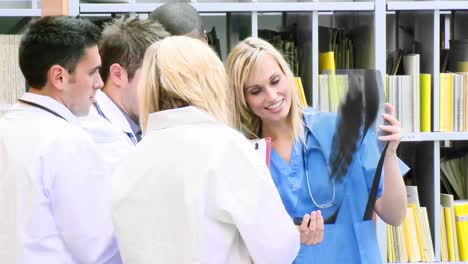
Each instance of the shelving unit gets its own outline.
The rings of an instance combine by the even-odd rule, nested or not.
[[[291,1],[287,2],[257,2],[251,1],[235,2],[231,1],[229,2],[202,2],[196,2],[190,3],[203,15],[209,13],[242,14],[250,17],[251,33],[252,36],[257,36],[258,29],[258,18],[265,14],[278,12],[282,14],[286,13],[288,17],[294,16],[296,21],[303,19],[299,25],[301,32],[305,32],[308,36],[300,36],[302,45],[301,50],[307,59],[301,62],[303,68],[308,70],[308,74],[302,73],[301,77],[303,81],[304,87],[318,87],[318,75],[313,73],[313,69],[318,69],[318,56],[312,56],[314,50],[318,50],[318,38],[317,29],[319,13],[342,12],[369,12],[374,13],[375,9],[375,2],[295,2]],[[114,4],[94,3],[80,3],[80,15],[85,16],[89,14],[130,13],[149,13],[164,3],[148,3],[137,1],[132,1],[129,3],[118,3]],[[306,90],[306,97],[312,105],[317,105],[316,99],[318,94],[314,94],[317,90]],[[229,44],[223,42],[222,46],[228,48],[236,43],[240,39],[233,38],[229,35]],[[378,58],[382,65],[385,70],[385,57]],[[225,58],[226,53],[222,52],[222,57]],[[237,34],[235,30],[230,33]],[[374,62],[371,68],[377,64]],[[237,22],[241,18],[237,17]],[[234,25],[237,23],[230,23]]]
[[[374,2],[299,2],[277,3],[246,2],[236,3],[197,3],[190,3],[200,12],[301,12],[324,11],[361,11],[365,10],[370,11],[374,10]],[[80,13],[110,13],[114,12],[123,13],[131,12],[142,13],[147,13],[151,12],[164,3],[121,3],[117,4],[91,3],[80,3]]]
[[[16,28],[20,27],[28,22],[28,20],[33,17],[41,17],[41,0],[4,0],[0,2],[0,34],[10,34],[15,33]],[[3,93],[4,89],[11,89],[10,84],[14,83],[12,80],[16,80],[16,77],[8,74],[14,74],[12,71],[5,74],[4,67],[13,60],[10,54],[3,54],[0,50],[0,67],[3,74],[0,74],[1,77],[7,76],[11,77],[7,80],[2,80],[0,83],[0,95],[5,94]],[[8,100],[6,101],[0,101],[0,116],[13,106]],[[8,39],[8,43],[7,47],[12,44]],[[6,39],[2,39],[1,41],[3,45]],[[10,94],[9,94],[10,98],[17,98]]]
[[[0,17],[39,17],[41,14],[41,9],[37,8],[32,8],[28,9],[1,9],[0,12]]]
[[[454,141],[464,141],[468,140],[468,133],[464,132],[439,132],[439,84],[441,36],[441,32],[446,32],[446,37],[450,37],[446,28],[441,28],[441,21],[445,21],[447,16],[450,12],[468,9],[468,1],[418,1],[414,2],[406,1],[400,2],[388,2],[387,4],[388,18],[399,25],[402,23],[409,23],[414,30],[414,38],[421,43],[421,73],[430,73],[432,77],[432,123],[434,132],[418,133],[408,133],[404,135],[402,145],[409,144],[411,148],[416,148],[416,165],[415,176],[419,191],[421,203],[428,208],[428,212],[436,259],[440,259],[441,255],[440,250],[441,239],[439,230],[440,224],[440,211],[438,210],[440,203],[440,162],[441,158],[440,153],[441,142]],[[387,24],[387,35],[398,34],[398,26],[391,25]],[[399,38],[397,45],[402,45],[402,38]],[[395,16],[397,16],[399,21],[395,21]],[[387,42],[388,46],[393,44]]]
[[[432,10],[430,11],[439,10],[467,10],[467,5],[466,1],[389,1],[387,4],[387,10],[400,11],[407,10],[411,11],[420,10]]]
[[[422,132],[418,133],[408,133],[404,135],[402,141],[405,142],[411,142],[432,141],[464,141],[468,140],[468,132]]]
[[[258,30],[269,29],[288,28],[293,24],[297,24],[299,51],[301,52],[300,73],[309,103],[316,108],[318,104],[318,72],[319,26],[341,27],[348,30],[365,25],[369,30],[365,40],[360,44],[362,51],[368,53],[368,58],[358,63],[360,67],[380,70],[381,74],[386,72],[386,51],[399,46],[405,46],[404,35],[398,28],[400,23],[414,28],[415,38],[422,44],[421,71],[432,74],[433,97],[432,106],[438,106],[439,94],[440,32],[444,31],[447,37],[454,36],[468,39],[468,34],[463,26],[468,20],[468,1],[389,1],[381,0],[362,2],[338,1],[334,2],[281,0],[263,0],[221,1],[194,0],[190,3],[201,13],[207,32],[215,25],[221,44],[221,57],[225,60],[229,48],[242,38],[241,31],[250,36],[258,36]],[[421,204],[427,205],[436,258],[440,260],[439,210],[434,210],[440,203],[440,151],[441,141],[468,141],[468,132],[439,132],[439,114],[438,107],[432,107],[433,132],[405,134],[402,141],[402,149],[409,146],[415,148],[415,176],[419,186]],[[76,0],[68,0],[69,16],[108,16],[112,14],[128,13],[146,15],[167,1],[131,0],[127,3],[94,3]],[[22,4],[5,6],[0,4],[0,17],[32,17],[41,15],[40,0],[26,0]],[[380,220],[377,225],[379,241],[382,255],[386,260],[386,228]],[[446,28],[441,28],[441,21],[447,21]]]
[[[40,0],[11,0],[9,1],[4,1],[0,2],[0,17],[31,17],[40,16],[41,14],[40,4]]]

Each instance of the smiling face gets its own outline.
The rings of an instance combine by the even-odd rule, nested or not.
[[[281,69],[278,63],[273,56],[266,54],[261,61],[252,72],[251,76],[247,80],[244,86],[244,96],[247,104],[254,114],[262,120],[262,123],[275,123],[286,122],[291,106],[291,86],[288,79]]]
[[[61,98],[65,106],[76,116],[83,116],[88,114],[91,105],[94,101],[94,97],[97,90],[103,86],[103,83],[99,73],[99,69],[101,65],[101,62],[97,46],[92,46],[85,49],[85,53],[78,63],[73,73],[66,73],[67,83],[62,92]]]

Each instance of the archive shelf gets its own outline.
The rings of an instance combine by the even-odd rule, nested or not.
[[[399,48],[408,49],[408,41],[405,41],[407,30],[412,34],[413,40],[419,42],[419,49],[421,56],[421,73],[429,73],[432,77],[432,114],[431,119],[433,132],[413,133],[404,134],[400,150],[404,152],[410,150],[416,157],[412,157],[412,174],[418,187],[421,204],[428,208],[429,219],[436,259],[441,259],[440,247],[441,239],[439,230],[440,224],[440,210],[439,212],[441,186],[440,185],[440,165],[441,157],[440,148],[442,143],[464,141],[468,140],[468,132],[440,132],[439,115],[439,94],[440,51],[443,46],[448,47],[451,37],[450,32],[457,32],[452,35],[463,34],[466,39],[466,33],[461,33],[465,30],[451,26],[454,13],[458,14],[460,21],[465,21],[468,1],[403,1],[401,2],[387,2],[387,51]]]
[[[435,141],[468,141],[468,132],[421,132],[419,133],[407,133],[403,135],[403,140],[401,141],[406,142]]]
[[[199,12],[299,12],[322,11],[328,11],[332,10],[337,11],[361,11],[365,10],[372,11],[374,10],[374,2],[295,2],[281,3],[243,2],[241,3],[191,3]],[[163,4],[164,3],[134,3],[118,4],[80,3],[80,13],[94,13],[125,12],[148,13],[152,12],[154,9]]]
[[[467,10],[468,8],[466,1],[389,1],[387,4],[387,9],[392,11],[403,10]]]
[[[17,9],[9,8],[7,9],[0,9],[0,17],[37,17],[41,15],[41,9],[37,8],[23,9]]]
[[[4,1],[0,2],[0,17],[35,17],[41,15],[40,2],[39,0],[16,0],[12,1]]]

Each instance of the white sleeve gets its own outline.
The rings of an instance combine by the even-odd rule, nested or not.
[[[220,178],[219,185],[219,190],[221,198],[218,205],[228,218],[223,221],[232,221],[239,231],[245,243],[254,263],[282,264],[293,262],[300,248],[300,241],[298,231],[283,205],[278,192],[272,180],[268,169],[265,164],[258,156],[251,145],[245,138],[241,140],[235,140],[224,147],[217,163],[217,172]]]
[[[63,238],[65,245],[76,260],[80,263],[91,263],[95,264],[106,263],[121,263],[120,257],[113,230],[110,214],[110,201],[109,197],[110,187],[110,181],[109,168],[103,165],[94,144],[85,137],[61,140],[54,147],[46,157],[52,157],[51,162],[48,166],[52,174],[53,184],[51,190],[51,198],[53,211],[57,227]]]

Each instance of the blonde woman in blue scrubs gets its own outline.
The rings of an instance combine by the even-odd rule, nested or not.
[[[231,88],[239,115],[236,126],[249,137],[271,137],[273,149],[271,155],[270,172],[287,211],[291,217],[301,217],[311,212],[319,210],[325,222],[323,242],[315,245],[301,244],[301,249],[294,263],[382,263],[373,220],[363,221],[363,216],[380,154],[377,145],[377,136],[370,131],[358,148],[346,174],[339,183],[329,179],[329,167],[327,163],[330,152],[336,121],[336,114],[314,112],[310,109],[302,109],[296,93],[293,74],[281,54],[269,43],[257,38],[249,38],[239,43],[229,54],[227,67]],[[400,124],[394,115],[394,108],[387,103],[386,113],[381,116],[389,124],[378,127],[388,135],[378,137],[379,140],[389,142],[383,168],[383,173],[378,190],[375,211],[386,222],[392,225],[398,225],[403,221],[406,211],[406,191],[402,176],[409,168],[398,159],[396,152],[402,136]]]

